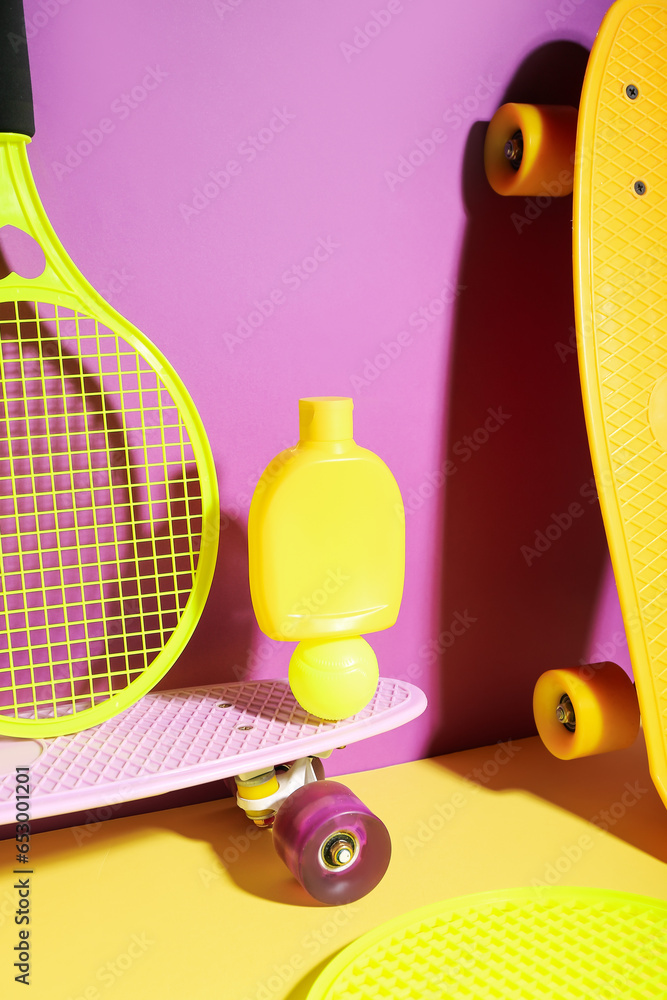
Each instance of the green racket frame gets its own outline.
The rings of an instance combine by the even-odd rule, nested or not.
[[[146,337],[105,302],[81,274],[62,247],[46,215],[33,180],[26,151],[29,136],[0,132],[0,229],[8,225],[27,233],[40,245],[46,259],[45,269],[38,278],[25,278],[13,272],[0,280],[0,303],[14,303],[16,317],[26,303],[36,314],[27,321],[39,329],[38,305],[46,303],[55,307],[47,323],[60,330],[59,316],[78,326],[81,319],[106,328],[103,335],[119,337],[143,359],[140,377],[150,370],[156,374],[158,396],[166,389],[191,448],[201,490],[201,513],[197,515],[197,527],[190,539],[191,589],[188,596],[179,595],[184,606],[174,610],[179,619],[164,643],[143,669],[126,669],[126,685],[119,690],[111,684],[104,693],[93,691],[98,678],[78,674],[70,681],[71,695],[42,697],[43,681],[35,679],[34,662],[24,662],[15,669],[11,662],[11,627],[5,629],[2,655],[10,657],[0,669],[0,693],[6,700],[0,707],[0,734],[15,736],[54,736],[78,731],[94,725],[125,709],[151,689],[173,664],[185,646],[204,608],[215,568],[219,534],[219,502],[215,469],[204,428],[192,401],[175,371]],[[123,613],[116,615],[114,642],[123,642]],[[90,683],[90,697],[74,694],[75,686]],[[67,688],[68,678],[51,679],[52,690]],[[41,647],[39,671],[50,669]],[[97,396],[104,401],[106,393],[101,376]],[[6,459],[12,463],[12,445],[8,439]],[[0,586],[0,597],[4,598],[5,570]],[[163,532],[159,538],[163,547],[170,541]],[[27,642],[23,656],[33,657]],[[66,599],[63,604],[66,626],[68,605]],[[122,416],[122,407],[114,410],[114,417]],[[22,320],[17,318],[13,326],[20,328]],[[122,680],[123,669],[113,675]],[[5,623],[11,617],[5,606]],[[124,606],[116,601],[116,611]],[[131,493],[131,481],[125,490]]]

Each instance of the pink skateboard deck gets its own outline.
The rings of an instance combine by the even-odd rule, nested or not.
[[[148,694],[136,704],[94,728],[75,734],[44,739],[0,738],[0,824],[13,822],[15,810],[15,767],[29,765],[31,818],[39,818],[129,801],[285,763],[301,757],[318,756],[336,748],[392,730],[418,717],[426,708],[426,696],[408,682],[382,678],[370,704],[355,716],[336,722],[325,722],[307,714],[296,702],[285,680],[249,681]]]

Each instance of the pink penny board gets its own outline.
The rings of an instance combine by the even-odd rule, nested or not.
[[[324,722],[308,714],[297,704],[285,680],[252,681],[153,693],[99,726],[79,733],[47,739],[0,738],[0,825],[15,821],[15,766],[30,766],[30,816],[35,819],[147,797],[324,752],[389,731],[418,717],[426,708],[426,696],[408,682],[382,678],[370,704],[358,714],[340,722]]]

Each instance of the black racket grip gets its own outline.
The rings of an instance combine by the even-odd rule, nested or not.
[[[32,137],[35,132],[30,71],[22,0],[0,0],[0,132],[16,133]]]

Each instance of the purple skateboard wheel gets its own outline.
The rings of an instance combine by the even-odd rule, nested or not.
[[[336,781],[323,780],[308,784],[296,790],[282,805],[277,813],[273,829],[274,843],[278,854],[298,881],[315,899],[328,904],[344,904],[362,898],[380,882],[388,866],[391,854],[391,841],[386,827],[348,788]]]

